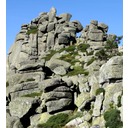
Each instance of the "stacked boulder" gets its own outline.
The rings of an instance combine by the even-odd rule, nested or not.
[[[69,83],[71,84],[68,84],[65,82],[61,80],[63,79],[59,78],[52,78],[54,79],[49,79],[45,80],[42,82],[40,84],[39,88],[43,90],[44,94],[43,92],[42,99],[43,99],[45,103],[47,108],[47,112],[50,113],[54,113],[67,110],[72,110],[73,108],[73,92],[70,88],[71,85],[72,87],[72,82]]]
[[[88,40],[95,41],[102,41],[106,40],[107,36],[106,34],[108,30],[108,26],[104,23],[99,23],[99,25],[97,20],[91,20],[90,23],[90,25],[86,25],[86,27],[82,30],[81,34],[81,38],[84,38]]]

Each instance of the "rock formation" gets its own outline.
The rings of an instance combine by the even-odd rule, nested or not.
[[[72,15],[68,13],[64,13],[56,16],[57,11],[53,6],[48,13],[44,12],[40,13],[38,17],[34,19],[28,24],[22,24],[20,32],[17,34],[14,42],[8,51],[6,69],[6,115],[7,123],[6,128],[38,128],[38,124],[46,123],[49,118],[59,113],[66,113],[70,115],[73,114],[76,109],[84,115],[82,117],[78,117],[64,125],[67,128],[73,127],[74,128],[105,128],[105,124],[104,113],[109,110],[115,108],[120,111],[121,121],[123,121],[123,93],[122,95],[123,87],[123,57],[116,54],[116,55],[107,60],[101,60],[96,57],[97,52],[105,48],[106,42],[109,38],[110,41],[115,35],[111,33],[107,36],[108,26],[104,23],[100,23],[96,20],[91,20],[89,25],[84,28],[78,20],[70,21]],[[81,32],[81,36],[76,39],[76,33]],[[98,89],[103,91],[97,94]]]

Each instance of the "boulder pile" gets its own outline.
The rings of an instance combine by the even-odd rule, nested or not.
[[[17,34],[14,42],[8,51],[6,69],[6,117],[7,123],[6,128],[42,128],[38,124],[43,124],[56,115],[62,113],[68,114],[70,120],[65,124],[65,128],[105,128],[106,122],[104,115],[105,113],[114,109],[119,110],[120,114],[118,120],[123,122],[123,56],[119,54],[112,57],[106,60],[101,60],[97,58],[95,53],[104,48],[108,39],[111,40],[115,34],[111,33],[107,36],[108,26],[104,23],[100,23],[96,20],[91,20],[89,25],[84,28],[78,20],[70,21],[72,15],[68,13],[64,13],[56,16],[57,11],[53,6],[48,13],[44,12],[40,13],[38,17],[34,19],[28,24],[22,24],[20,32]],[[76,33],[81,32],[81,36],[76,39]],[[80,112],[82,116],[78,115]]]

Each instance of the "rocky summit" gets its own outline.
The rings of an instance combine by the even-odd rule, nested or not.
[[[91,20],[89,25],[83,27],[79,20],[69,21],[72,15],[68,13],[64,13],[57,16],[56,13],[57,11],[53,6],[49,12],[41,12],[38,17],[35,18],[29,23],[22,24],[20,32],[16,35],[15,40],[9,50],[7,55],[6,68],[6,128],[107,128],[123,128],[123,46],[118,49],[118,44],[122,37],[118,37],[114,34],[110,33],[108,36],[107,32],[109,27],[104,23],[100,23],[96,20]],[[80,38],[75,36],[78,32],[81,32]]]

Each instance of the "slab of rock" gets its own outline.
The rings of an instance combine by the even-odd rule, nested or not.
[[[47,102],[53,100],[57,100],[62,98],[66,98],[71,99],[73,98],[73,96],[71,92],[58,92],[50,91],[52,92],[44,93],[44,98],[46,103]]]
[[[57,11],[53,6],[50,10],[49,15],[49,22],[53,22],[55,17],[56,17],[56,13]]]
[[[93,114],[91,115],[98,117],[96,116],[100,116],[100,112],[102,104],[103,98],[103,93],[101,93],[101,94],[96,96],[96,100],[94,104]]]

